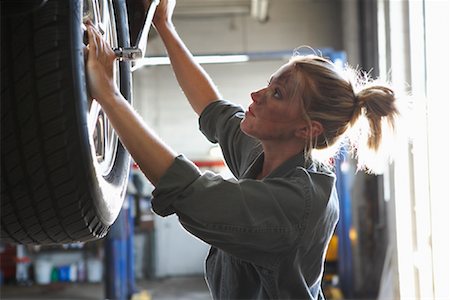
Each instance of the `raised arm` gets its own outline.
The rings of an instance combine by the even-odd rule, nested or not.
[[[173,69],[178,82],[189,102],[196,113],[200,115],[205,107],[212,102],[220,99],[221,97],[216,87],[209,76],[201,66],[195,62],[192,55],[178,34],[172,21],[172,15],[176,0],[161,0],[155,13],[153,22],[166,48]]]
[[[87,68],[87,76],[90,95],[99,102],[120,139],[142,171],[151,182],[156,186],[161,178],[166,172],[172,164],[177,154],[159,139],[159,137],[143,122],[139,116],[121,94],[113,78],[113,67],[115,55],[110,46],[90,24],[88,24],[88,34],[89,38]]]

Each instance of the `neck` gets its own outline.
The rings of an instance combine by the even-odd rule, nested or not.
[[[263,149],[264,153],[264,160],[262,168],[260,173],[258,179],[264,178],[277,168],[287,160],[297,154],[302,153],[306,145],[303,143],[281,143],[280,144],[278,140],[276,143],[262,142]]]

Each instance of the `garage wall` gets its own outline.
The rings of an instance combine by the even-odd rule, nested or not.
[[[195,16],[189,17],[175,15],[175,24],[184,41],[194,54],[290,51],[305,44],[315,48],[331,47],[337,50],[344,50],[342,43],[343,38],[341,16],[341,2],[334,0],[279,0],[270,2],[269,13],[269,22],[261,23],[245,15],[202,17]],[[177,151],[194,160],[208,160],[210,147],[214,146],[206,140],[198,130],[198,120],[178,86],[170,66],[152,66],[139,69],[133,73],[134,97],[134,106],[144,119],[161,137],[165,141]],[[203,273],[203,261],[207,253],[208,246],[187,234],[178,223],[176,216],[168,218],[155,217],[155,245],[156,277]],[[219,88],[223,97],[246,107],[250,102],[250,92],[265,86],[270,75],[286,61],[279,60],[254,61],[246,63],[218,64],[203,65]],[[158,37],[153,31],[147,50],[147,56],[157,56],[164,55],[164,49]]]
[[[269,17],[267,22],[261,23],[247,15],[212,15],[208,17],[196,16],[177,16],[176,9],[174,22],[178,31],[193,53],[210,53],[268,51],[292,49],[302,45],[308,45],[314,47],[332,46],[338,48],[342,47],[341,5],[340,1],[332,0],[271,0],[268,13]],[[147,53],[152,55],[165,53],[159,39],[149,45]]]

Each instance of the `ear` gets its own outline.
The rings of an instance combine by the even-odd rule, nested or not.
[[[311,121],[311,123],[307,125],[298,128],[295,133],[296,136],[302,139],[308,139],[319,136],[319,135],[323,133],[323,127],[321,123],[317,121]]]

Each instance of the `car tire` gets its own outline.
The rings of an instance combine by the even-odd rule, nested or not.
[[[1,32],[1,240],[9,242],[24,244],[60,244],[87,241],[104,237],[120,212],[126,191],[130,161],[129,155],[117,137],[98,104],[90,99],[87,91],[84,56],[85,36],[84,24],[88,4],[102,3],[96,8],[94,20],[97,26],[109,17],[108,29],[114,46],[129,47],[129,34],[125,0],[105,0],[99,1],[73,0],[67,1],[47,0],[30,12],[9,14],[2,9]],[[117,62],[117,80],[125,99],[131,99],[131,73],[129,62]]]

